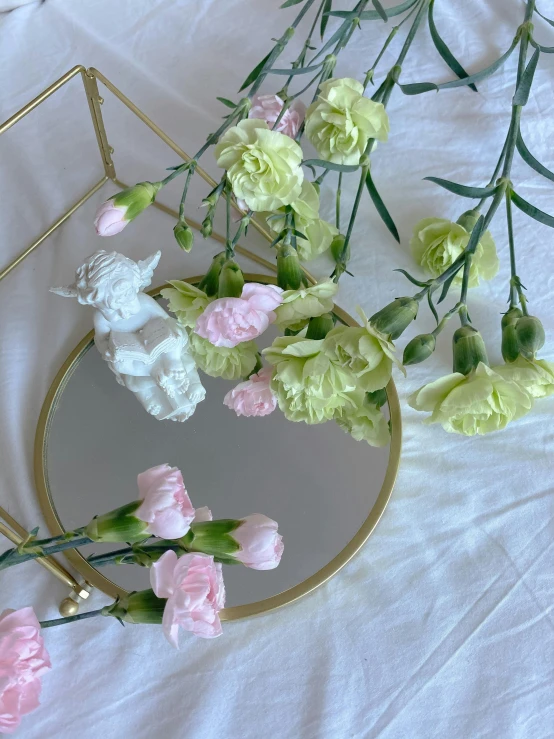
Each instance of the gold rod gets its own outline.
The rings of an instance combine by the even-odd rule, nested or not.
[[[85,71],[84,65],[77,65],[60,78],[6,121],[0,125],[0,134],[4,133],[16,123],[29,113],[46,99],[53,94],[75,76],[79,73]]]
[[[276,272],[276,267],[275,263],[271,262],[241,246],[238,244],[235,248],[238,253],[248,258],[264,267],[274,273]],[[178,219],[178,212],[161,203],[154,201],[153,206],[159,210]],[[213,232],[209,237],[222,244],[225,245],[226,241],[225,237],[216,232]],[[201,228],[201,224],[187,217],[187,222],[191,227],[200,232]],[[112,181],[123,189],[129,186],[116,178]],[[314,284],[317,283],[315,279],[310,273],[305,270],[306,277]]]
[[[90,112],[106,176],[111,179],[115,179],[116,175],[114,164],[111,155],[113,151],[108,142],[101,109],[103,103],[103,99],[99,94],[97,82],[94,76],[83,70],[82,75],[83,83],[87,97]]]
[[[22,543],[28,535],[28,532],[0,506],[0,517],[4,519],[12,528],[11,529],[0,521],[0,534],[2,534],[16,546]],[[37,558],[36,561],[60,580],[76,592],[83,590],[77,582],[66,569],[53,558],[49,557]]]
[[[130,100],[101,73],[92,67],[87,70],[87,75],[95,77],[99,80],[127,107],[141,120],[179,156],[185,161],[191,161],[191,157],[182,149]],[[207,183],[213,188],[217,185],[216,181],[203,169],[198,165],[194,171]],[[267,241],[271,242],[273,238],[269,232],[260,223],[253,219],[250,223]],[[238,207],[235,203],[232,203],[233,208],[239,213],[244,214],[244,211]]]
[[[50,235],[60,226],[82,205],[104,185],[108,181],[109,177],[105,176],[99,181],[78,201],[60,218],[10,264],[4,270],[0,272],[0,281],[3,279],[16,267]]]

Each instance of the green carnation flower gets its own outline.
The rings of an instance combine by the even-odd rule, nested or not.
[[[294,337],[278,337],[271,346],[263,351],[264,356],[275,368],[271,384],[272,389],[276,395],[280,409],[288,420],[313,424],[321,423],[333,418],[338,410],[347,407],[353,408],[355,403],[349,394],[356,388],[356,382],[351,372],[323,351],[323,340],[310,340],[296,336]]]
[[[350,396],[355,400],[354,408],[345,408],[338,410],[335,419],[337,424],[357,441],[366,441],[369,445],[377,447],[385,446],[390,440],[389,424],[379,408],[368,400],[365,394],[358,391]]]
[[[334,305],[333,298],[339,288],[334,282],[328,280],[312,286],[295,290],[285,291],[282,295],[282,304],[276,308],[276,324],[282,329],[289,328],[296,331],[301,330],[310,318],[320,316],[333,310]]]
[[[274,210],[291,203],[299,196],[304,176],[301,166],[302,151],[299,145],[290,137],[276,131],[269,130],[266,122],[258,119],[245,119],[224,133],[214,151],[218,166],[226,169],[236,197],[244,200],[252,211],[263,211]]]
[[[493,368],[495,372],[499,374],[507,380],[514,382],[524,389],[534,398],[541,398],[554,394],[554,363],[542,359],[528,360],[522,357],[518,357],[514,362]]]
[[[316,149],[322,159],[339,164],[354,165],[358,164],[370,138],[387,141],[389,129],[389,120],[384,106],[363,96],[363,87],[361,83],[351,78],[336,79],[332,78],[321,85],[318,97],[307,110],[305,128],[306,136]]]
[[[356,378],[359,389],[365,392],[372,392],[384,388],[391,378],[393,362],[404,371],[395,356],[393,343],[386,336],[375,329],[368,321],[365,315],[361,313],[366,326],[356,327],[338,326],[327,334],[325,340],[325,349],[328,354],[336,356],[341,365],[348,368]]]
[[[193,332],[189,334],[191,352],[198,368],[208,375],[214,377],[221,377],[227,380],[237,380],[249,375],[256,365],[258,356],[257,344],[253,341],[244,342],[232,348],[216,347],[207,340]]]
[[[198,317],[202,314],[207,306],[212,301],[205,293],[187,282],[176,280],[169,282],[174,287],[161,290],[161,296],[169,301],[169,310],[174,313],[179,323],[188,328],[194,328]]]
[[[315,187],[309,180],[304,180],[299,197],[290,204],[295,214],[295,229],[305,235],[307,239],[297,238],[297,249],[299,258],[303,261],[311,260],[328,250],[334,237],[338,232],[335,226],[319,218],[319,196]],[[285,227],[285,215],[283,209],[267,217],[267,222],[272,231],[279,233]]]
[[[437,277],[450,267],[463,252],[468,243],[470,235],[468,231],[459,224],[440,218],[426,218],[416,224],[410,244],[413,257],[420,266],[433,277]],[[473,256],[469,280],[469,287],[478,287],[480,276],[484,279],[492,279],[498,271],[499,264],[494,241],[488,230],[481,237]],[[453,283],[461,283],[464,270],[460,270]]]
[[[482,362],[467,376],[457,372],[446,376],[426,385],[411,395],[408,401],[411,407],[423,411],[432,411],[432,416],[425,418],[425,423],[440,423],[447,432],[472,436],[476,434],[481,435],[502,429],[510,422],[526,414],[533,405],[532,397],[516,383],[508,380]]]

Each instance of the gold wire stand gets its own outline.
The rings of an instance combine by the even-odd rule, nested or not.
[[[0,126],[0,135],[7,131],[76,76],[81,75],[105,174],[76,202],[14,260],[0,271],[0,281],[4,279],[73,214],[110,180],[122,189],[129,186],[117,178],[112,156],[114,149],[109,144],[101,110],[104,100],[99,92],[98,81],[102,84],[185,162],[192,158],[183,150],[97,69],[76,65]],[[387,389],[393,431],[387,472],[378,500],[358,532],[349,543],[331,562],[305,581],[285,592],[259,602],[227,609],[223,613],[223,620],[232,620],[274,609],[300,598],[329,579],[351,559],[371,534],[383,512],[392,492],[400,459],[401,431],[400,407],[394,383],[391,379]],[[60,605],[62,615],[72,615],[79,610],[79,600],[87,598],[93,585],[86,581],[81,584],[51,556],[37,561],[71,588],[71,597],[65,598]],[[0,515],[12,528],[0,523],[0,532],[17,546],[29,533],[0,507]],[[277,272],[275,264],[237,244],[236,251],[273,273]],[[274,239],[263,225],[253,219],[250,223],[269,243]],[[198,165],[195,171],[212,189],[218,183]],[[66,364],[74,362],[74,356],[90,341],[90,334],[78,346],[61,370],[66,377]],[[59,525],[53,505],[48,505],[50,529],[57,529]],[[177,219],[178,212],[157,201],[152,206]],[[225,245],[225,237],[213,231],[210,238]],[[74,565],[79,555],[68,549],[66,556]],[[187,217],[187,223],[200,232],[201,224]],[[310,272],[302,268],[311,285],[317,281]],[[46,432],[46,425],[39,422],[37,438]],[[37,475],[37,488],[41,490],[43,475]],[[61,383],[56,377],[50,392]],[[41,503],[49,497],[43,492],[40,506],[45,510]],[[235,204],[231,204],[241,214],[245,213]],[[345,323],[349,323],[352,319],[344,314]],[[106,579],[99,573],[93,573],[96,577]],[[104,592],[109,592],[109,588],[103,587]],[[48,396],[42,413],[48,404]]]

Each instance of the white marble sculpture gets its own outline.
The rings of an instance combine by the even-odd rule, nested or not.
[[[141,291],[149,285],[161,255],[159,251],[138,263],[118,253],[98,250],[77,269],[75,282],[67,287],[51,288],[52,292],[65,297],[76,297],[80,303],[94,307],[95,344],[119,382],[134,393],[147,412],[161,420],[185,421],[194,413],[197,403],[205,398],[205,390],[200,381],[195,363],[189,351],[187,334],[154,299]]]

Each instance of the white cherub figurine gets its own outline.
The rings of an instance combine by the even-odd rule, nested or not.
[[[119,382],[134,393],[147,412],[161,420],[185,421],[194,413],[197,403],[205,398],[205,390],[200,381],[195,363],[188,349],[188,335],[153,298],[141,292],[149,285],[161,255],[160,251],[137,263],[121,254],[99,250],[91,256],[77,269],[75,282],[67,287],[51,288],[52,292],[65,297],[76,297],[80,303],[94,307],[95,344]]]

